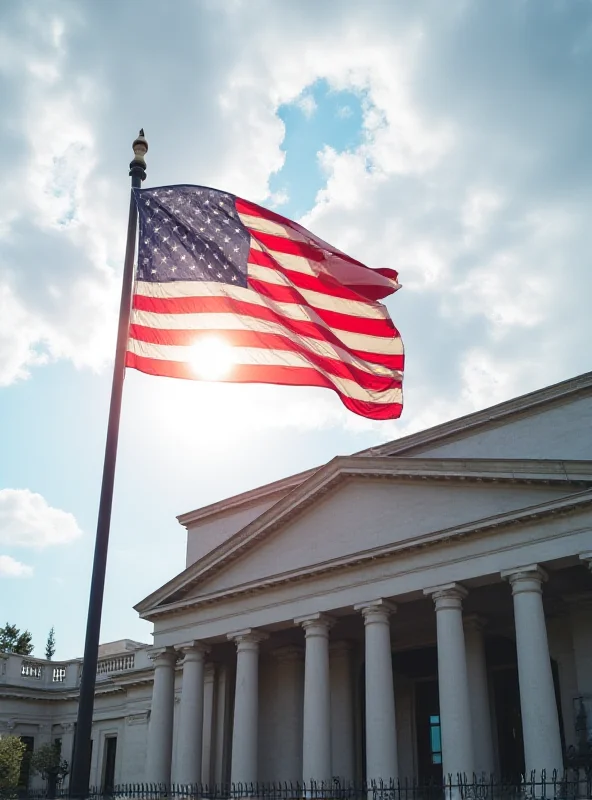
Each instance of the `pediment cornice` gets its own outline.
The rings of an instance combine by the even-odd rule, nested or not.
[[[312,505],[343,482],[354,479],[381,481],[439,481],[451,483],[500,483],[554,485],[569,484],[578,492],[592,486],[592,462],[579,461],[399,458],[395,460],[366,456],[336,457],[248,525],[134,607],[142,617],[149,618],[183,604],[183,596],[236,560],[287,523],[304,512]],[[313,568],[306,571],[312,575]]]

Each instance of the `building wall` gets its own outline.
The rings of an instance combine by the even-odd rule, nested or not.
[[[532,486],[459,482],[393,481],[373,481],[351,480],[336,489],[291,523],[286,524],[262,543],[252,552],[242,557],[206,584],[201,586],[199,591],[219,591],[254,580],[361,552],[385,545],[417,538],[425,534],[552,500],[574,492],[572,487]]]
[[[207,517],[187,527],[187,537],[186,568],[194,563],[228,539],[267,510],[280,499],[281,495],[275,495],[272,500],[267,500],[244,507],[218,514],[212,517]]]

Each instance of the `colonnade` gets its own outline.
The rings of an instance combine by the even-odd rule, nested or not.
[[[424,589],[424,594],[433,598],[436,619],[443,774],[493,773],[494,757],[482,620],[475,616],[463,617],[463,601],[468,591],[461,584],[453,583]],[[304,629],[304,686],[301,758],[303,780],[329,780],[354,757],[353,700],[347,697],[348,666],[347,645],[331,642],[332,615],[318,612],[292,621]],[[559,725],[541,590],[547,575],[539,565],[532,565],[504,572],[501,577],[509,582],[513,598],[526,771],[561,769],[563,761]],[[171,782],[175,664],[181,655],[183,675],[175,782],[198,783],[202,775],[204,692],[204,662],[208,644],[197,641],[153,651],[154,683],[147,758],[147,781],[155,783]],[[363,617],[365,633],[365,744],[367,780],[399,778],[397,758],[397,733],[390,618],[397,608],[390,600],[379,598],[354,607]],[[259,680],[259,648],[268,635],[260,630],[249,629],[227,635],[236,645],[236,678],[232,735],[231,781],[251,783],[258,780]],[[332,737],[336,709],[332,709],[332,697],[339,705],[339,752],[347,754],[340,765]],[[284,672],[291,667],[285,657]]]

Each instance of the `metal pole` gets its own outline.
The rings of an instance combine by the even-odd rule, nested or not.
[[[88,796],[90,773],[90,749],[101,618],[104,590],[120,419],[125,368],[125,357],[130,317],[137,224],[137,209],[132,191],[130,203],[115,362],[114,366],[103,470],[87,622],[84,654],[75,737],[75,743],[69,791],[71,797],[83,798]],[[133,143],[134,158],[130,164],[131,189],[140,187],[146,176],[144,156],[149,148],[142,129]]]

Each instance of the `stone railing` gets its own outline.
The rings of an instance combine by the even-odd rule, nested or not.
[[[62,662],[56,662],[10,653],[0,653],[0,685],[24,686],[54,690],[74,688],[79,687],[82,671],[82,660],[78,659]],[[112,674],[151,667],[151,663],[145,649],[134,651],[99,659],[97,670],[97,680],[102,681],[108,680]]]
[[[135,653],[131,653],[100,660],[98,663],[97,674],[101,674],[117,672],[134,669],[135,663]]]
[[[55,662],[9,653],[0,653],[0,684],[6,684],[48,689],[74,688],[78,685],[80,660],[65,662]]]

